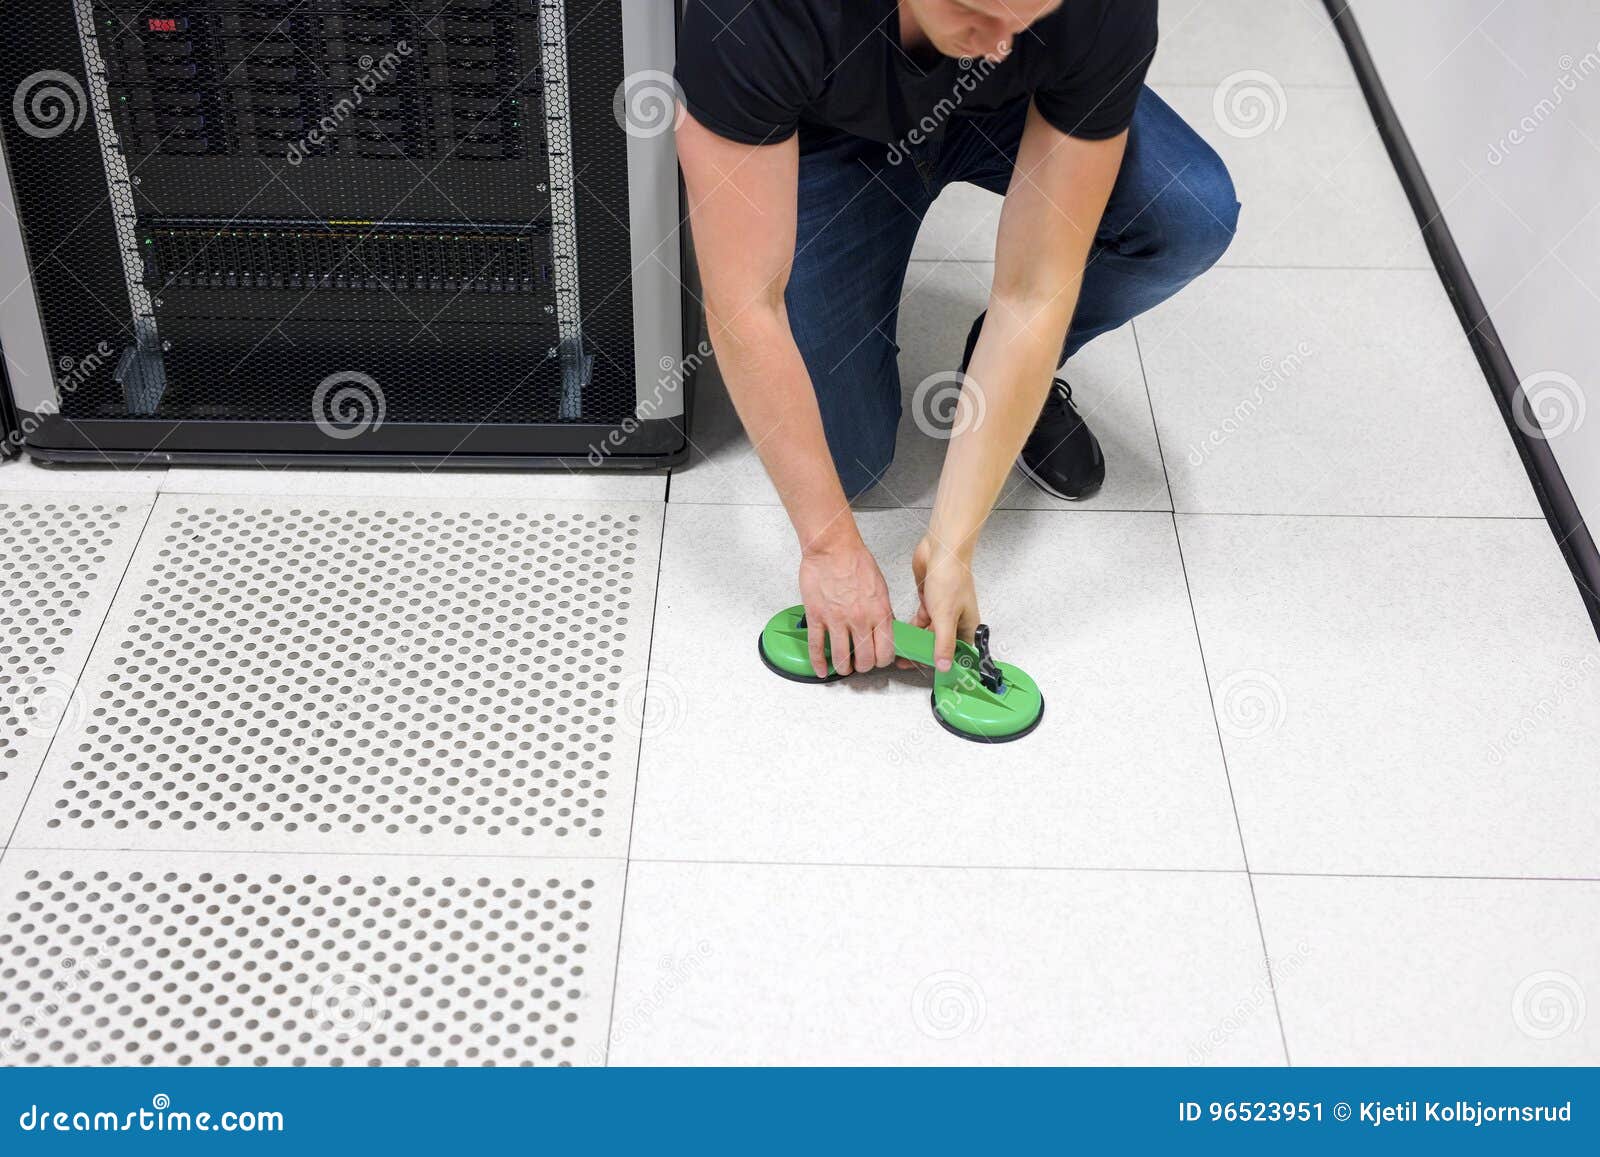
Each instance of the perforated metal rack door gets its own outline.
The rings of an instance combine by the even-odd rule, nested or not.
[[[619,423],[633,416],[636,402],[626,136],[613,117],[613,96],[622,79],[622,6],[607,0],[287,0],[152,4],[139,0],[48,0],[9,24],[0,52],[0,92],[15,94],[3,131],[7,159],[51,358],[60,370],[61,413],[71,420],[330,423],[327,382],[376,391],[383,420],[395,424]]]
[[[4,366],[3,350],[0,350],[0,459],[14,457],[20,452],[21,438],[21,424],[13,402],[10,380]]]

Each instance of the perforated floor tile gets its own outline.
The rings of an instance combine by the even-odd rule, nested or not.
[[[56,729],[66,718],[74,687],[148,513],[151,500],[129,495],[88,496],[39,494],[0,496],[0,845],[8,837]]]
[[[336,499],[255,499],[170,496],[161,498],[80,687],[74,730],[58,739],[17,833],[21,846],[604,855],[622,853],[637,755],[661,518],[660,505]]]
[[[0,1061],[14,1065],[504,1065],[601,1063],[604,1059],[623,875],[622,862],[482,858],[12,852],[0,868]]]
[[[389,470],[318,467],[270,466],[219,468],[171,467],[161,486],[162,493],[211,495],[384,497],[440,499],[658,501],[665,498],[666,471],[565,469],[517,470],[469,470],[421,467]]]

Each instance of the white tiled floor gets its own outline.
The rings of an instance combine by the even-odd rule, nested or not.
[[[1600,881],[1311,877],[1255,875],[1255,889],[1291,1054],[1296,1064],[1489,1065],[1593,1065],[1600,1052],[1600,1020],[1588,1006],[1600,985]]]
[[[1247,883],[1240,873],[1105,872],[659,863],[644,861],[632,865],[612,1056],[622,1064],[838,1064],[1282,1063],[1283,1055]]]
[[[1176,507],[1179,512],[1539,516],[1537,500],[1439,280],[1431,270],[1218,269],[1134,322]]]
[[[731,695],[725,683],[694,679],[690,663],[729,673],[744,670],[754,655],[756,631],[771,611],[793,601],[792,533],[780,508],[752,506],[673,506],[668,515],[652,662],[672,691],[672,709],[643,748],[632,848],[637,856],[695,860],[1063,867],[1240,869],[1240,849],[1170,514],[999,512],[990,520],[979,575],[996,647],[1049,689],[1037,740],[978,750],[932,724],[925,674],[893,671],[825,687],[758,678]],[[903,607],[910,601],[909,556],[924,527],[925,512],[865,512],[859,520]]]
[[[280,937],[311,928],[279,993],[284,1026],[190,1036],[100,980],[55,974],[49,957],[1,977],[0,1010],[0,1060],[243,1063],[1293,1062],[1599,1063],[1600,1029],[1600,647],[1414,225],[1336,38],[1315,0],[1168,0],[1155,84],[1229,160],[1245,207],[1238,242],[1221,267],[1162,308],[1089,346],[1066,370],[1109,455],[1105,490],[1065,508],[1014,477],[978,558],[980,592],[999,652],[1039,677],[1049,705],[1039,732],[1008,748],[963,745],[930,720],[924,676],[893,672],[822,688],[778,682],[756,661],[756,630],[795,595],[793,537],[713,372],[703,378],[691,465],[665,473],[1,468],[4,693],[33,720],[0,767],[0,952],[101,914],[75,956],[91,972],[128,938],[171,933],[194,958],[235,953],[255,969]],[[952,367],[990,280],[997,198],[962,188],[945,195],[919,239],[899,332],[908,410],[918,382]],[[945,443],[906,420],[894,468],[859,513],[902,608]],[[18,510],[87,507],[87,543],[39,533]],[[581,586],[528,577],[582,555],[595,569]],[[598,581],[620,623],[596,624]],[[568,522],[554,547],[529,528]],[[177,576],[204,555],[212,578]]]

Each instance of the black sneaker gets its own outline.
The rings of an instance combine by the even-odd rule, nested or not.
[[[1088,497],[1100,489],[1105,477],[1105,463],[1101,446],[1073,405],[1071,386],[1063,379],[1055,378],[1039,417],[1017,460],[1017,468],[1038,487],[1055,497],[1073,501]],[[965,372],[976,345],[982,322],[981,315],[971,327],[961,365],[961,373]]]

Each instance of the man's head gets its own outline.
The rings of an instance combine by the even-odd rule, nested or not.
[[[928,39],[942,54],[952,57],[984,58],[994,61],[1002,60],[1009,54],[1016,35],[1060,6],[1063,0],[902,0]]]

